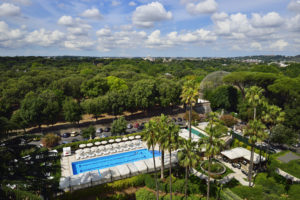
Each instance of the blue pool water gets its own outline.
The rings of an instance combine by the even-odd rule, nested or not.
[[[73,173],[74,175],[89,171],[97,170],[124,164],[146,159],[152,158],[153,156],[152,151],[150,151],[146,149],[139,149],[141,150],[137,150],[123,153],[115,154],[107,156],[100,157],[87,160],[80,161],[74,162],[72,164]],[[158,151],[154,151],[155,157],[160,156],[160,152]]]
[[[207,137],[207,136],[195,129],[191,128],[191,132],[196,135],[200,137]],[[188,128],[187,130],[189,130]]]

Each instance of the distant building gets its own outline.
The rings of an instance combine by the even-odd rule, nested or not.
[[[147,60],[148,60],[152,62],[156,61],[155,60],[155,58],[148,56],[142,59]]]

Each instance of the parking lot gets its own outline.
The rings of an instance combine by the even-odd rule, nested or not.
[[[122,135],[123,135],[140,132],[144,130],[142,128],[147,121],[146,119],[142,119],[144,120],[139,120],[129,121],[127,125],[131,124],[132,128],[127,128],[125,133],[121,134]],[[112,135],[111,130],[109,131],[105,131],[106,127],[111,129],[111,123],[107,123],[109,124],[100,124],[92,125],[95,127],[96,131],[96,137],[100,137],[100,138],[113,136]],[[81,134],[76,135],[78,136],[71,137],[73,136],[67,137],[61,137],[60,145],[61,144],[75,142],[79,141],[83,141],[84,139]],[[75,128],[61,129],[59,131],[55,131],[55,133],[61,136],[65,133],[69,133],[74,132],[80,133],[82,129],[86,128],[88,127],[81,128],[77,128],[73,127]],[[178,118],[173,118],[173,119],[177,125],[181,126],[185,126],[186,124],[185,120],[179,117],[181,120],[178,121]],[[32,141],[28,144],[38,145],[37,146],[41,144],[41,141]],[[103,129],[103,132],[99,133],[99,129]],[[41,133],[40,133],[36,135],[41,135]]]

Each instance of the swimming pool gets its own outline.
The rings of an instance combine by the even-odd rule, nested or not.
[[[74,162],[72,164],[73,173],[74,175],[89,171],[97,170],[124,164],[146,159],[152,158],[153,156],[152,151],[150,151],[146,149],[139,149],[141,150],[137,150],[123,153],[115,154],[107,156],[100,157],[87,160],[80,161]],[[160,152],[158,151],[154,151],[155,157],[160,156]]]
[[[191,132],[196,135],[200,137],[207,137],[207,136],[195,129],[191,128]],[[187,130],[189,130],[188,128]]]

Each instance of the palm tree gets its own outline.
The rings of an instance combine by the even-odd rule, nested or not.
[[[249,142],[251,146],[251,151],[250,162],[248,178],[249,182],[249,188],[251,185],[252,178],[253,164],[254,151],[255,143],[259,140],[261,140],[267,137],[265,130],[266,127],[265,126],[259,119],[254,119],[249,122],[246,129],[244,133],[244,136],[249,136]]]
[[[170,118],[162,114],[160,118],[159,125],[160,136],[158,140],[160,141],[161,148],[164,148],[164,150],[168,150],[169,154],[169,158],[170,164],[169,168],[170,180],[170,199],[172,199],[172,159],[171,161],[172,155],[171,157],[172,150],[176,150],[177,149],[179,145],[178,141],[179,135],[179,127],[176,125],[174,123]],[[163,173],[163,172],[164,171],[160,172]]]
[[[182,98],[182,102],[189,105],[189,137],[191,140],[191,124],[192,118],[191,120],[192,104],[195,103],[196,103],[199,96],[198,88],[197,87],[196,82],[193,80],[188,80],[188,81],[184,83],[184,85],[182,89],[181,98]]]
[[[187,140],[183,139],[181,140],[180,141],[180,151],[178,152],[178,156],[179,164],[182,166],[186,168],[185,177],[185,199],[187,199],[187,190],[189,173],[188,173],[190,168],[193,167],[194,167],[199,163],[200,157],[197,152],[196,149],[197,143],[192,141],[191,139]]]
[[[208,159],[208,170],[207,191],[207,200],[209,199],[210,187],[210,183],[211,173],[210,173],[212,161],[213,158],[220,153],[224,145],[224,141],[220,138],[224,136],[227,132],[227,128],[220,123],[219,120],[217,113],[211,112],[208,116],[208,125],[205,130],[208,135],[208,137],[204,137],[200,139],[199,144],[200,148],[204,147],[205,149],[205,154]]]
[[[264,91],[263,89],[257,86],[253,86],[251,87],[246,89],[246,94],[245,96],[247,100],[249,105],[252,107],[253,107],[254,116],[253,117],[254,121],[256,118],[257,106],[258,106],[264,103],[264,99],[262,94]]]
[[[160,148],[161,154],[161,179],[164,179],[164,151],[168,148],[168,144],[169,145],[167,136],[168,132],[166,131],[167,121],[167,117],[163,114],[161,114],[161,115],[158,122],[160,129],[159,127],[158,143]]]
[[[267,161],[269,158],[269,152],[270,140],[272,132],[273,127],[278,123],[280,123],[284,121],[285,113],[281,111],[281,108],[275,105],[273,105],[265,104],[266,110],[267,111],[263,111],[263,115],[262,119],[264,123],[268,125],[268,128],[270,133],[268,139],[268,148],[267,150],[268,154]]]
[[[156,143],[157,143],[158,134],[157,129],[158,128],[157,125],[156,121],[154,119],[150,119],[148,123],[145,124],[145,134],[144,139],[146,142],[148,149],[152,148],[153,160],[155,173],[156,189],[156,199],[159,200],[159,196],[158,183],[156,169],[155,156],[154,152]]]

